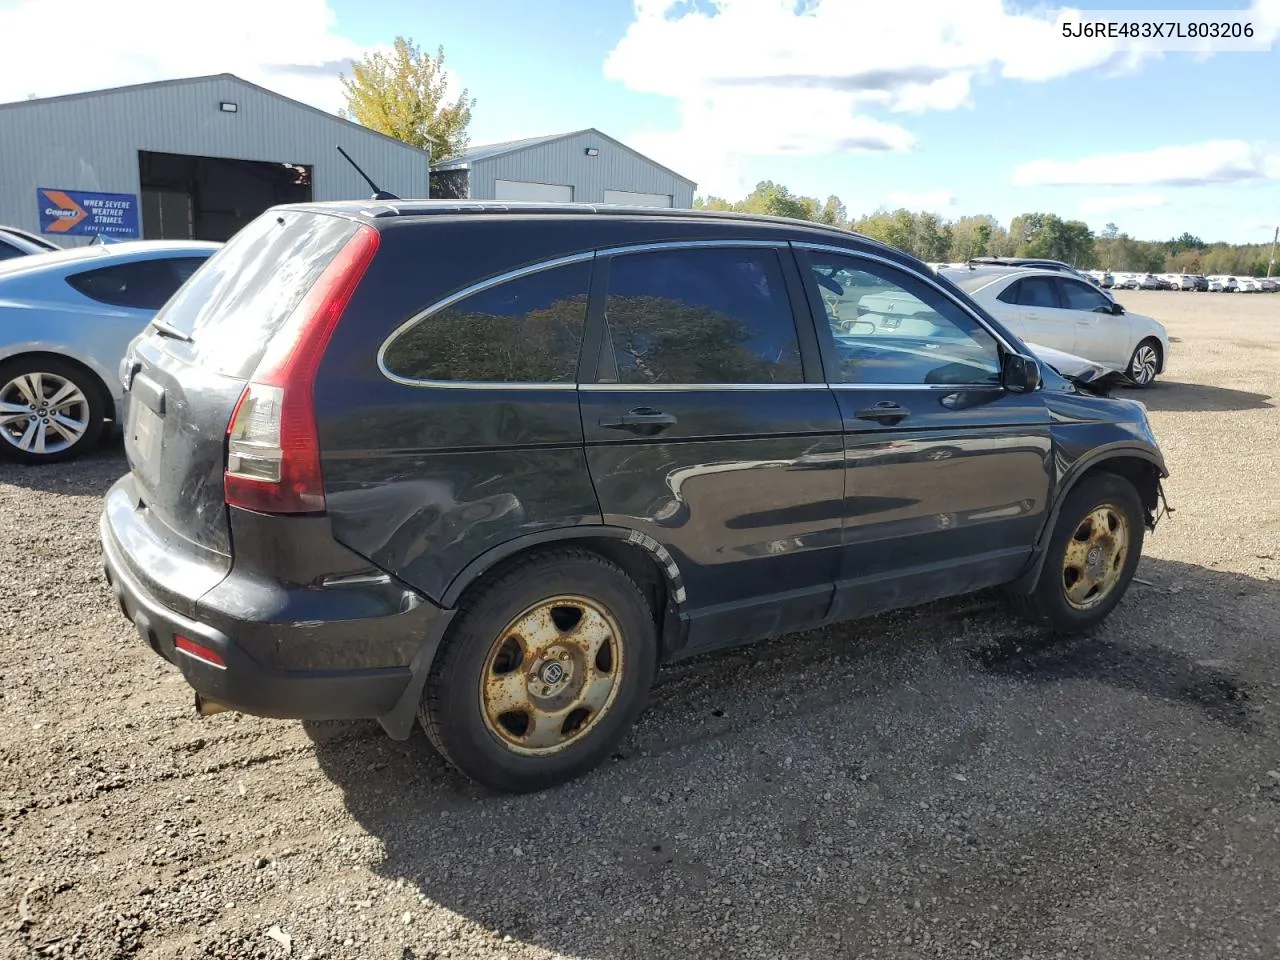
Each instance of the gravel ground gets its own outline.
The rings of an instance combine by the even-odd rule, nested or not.
[[[99,570],[96,522],[101,494],[125,466],[116,446],[72,466],[0,470],[0,630],[5,642],[0,693],[0,957],[180,958],[715,957],[1277,957],[1280,947],[1280,510],[1280,296],[1132,293],[1123,302],[1167,321],[1177,350],[1165,380],[1143,395],[1174,474],[1166,487],[1178,513],[1150,536],[1138,581],[1110,621],[1092,636],[1054,644],[1010,619],[996,600],[983,595],[786,640],[666,670],[641,722],[607,768],[557,791],[516,798],[487,794],[444,767],[420,734],[396,744],[371,723],[301,724],[227,715],[199,720],[180,676],[145,649],[111,603]]]

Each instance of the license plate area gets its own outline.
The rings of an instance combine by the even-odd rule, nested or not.
[[[147,479],[154,479],[154,472],[162,453],[163,431],[163,418],[144,404],[130,399],[126,438],[132,467]]]

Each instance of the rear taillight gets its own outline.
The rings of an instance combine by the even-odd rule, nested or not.
[[[227,430],[227,459],[224,486],[226,504],[267,513],[323,512],[325,505],[313,395],[315,374],[335,327],[379,246],[379,233],[362,224],[313,285],[272,341],[237,404]]]

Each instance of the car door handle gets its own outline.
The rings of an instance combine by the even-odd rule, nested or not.
[[[858,411],[855,415],[857,419],[874,421],[886,425],[894,425],[911,416],[909,410],[892,401],[880,401],[874,407]]]
[[[598,421],[599,426],[606,429],[622,430],[645,436],[655,435],[678,422],[676,417],[649,407],[637,407],[617,418],[603,418]]]

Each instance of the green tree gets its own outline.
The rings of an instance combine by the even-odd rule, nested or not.
[[[806,220],[811,220],[816,213],[816,201],[793,194],[783,185],[768,181],[761,181],[747,197],[734,205],[734,209],[743,212]]]
[[[347,106],[339,114],[364,126],[428,151],[432,163],[462,152],[470,141],[467,132],[475,102],[464,88],[456,98],[449,99],[443,47],[438,47],[435,57],[425,55],[410,39],[396,37],[392,52],[366,54],[362,61],[353,64],[351,77],[341,76]]]
[[[1004,232],[995,218],[989,215],[963,216],[950,225],[952,241],[947,256],[948,261],[962,262],[974,257],[995,255],[991,248],[992,242],[998,235]]]
[[[1010,236],[1015,245],[1015,255],[1021,257],[1032,257],[1058,260],[1081,267],[1091,267],[1095,261],[1093,233],[1087,225],[1080,221],[1065,221],[1053,214],[1027,213],[1014,218],[1010,226]]]
[[[817,221],[830,226],[845,227],[848,223],[848,217],[846,208],[843,202],[836,195],[829,195],[818,212]]]
[[[694,208],[713,211],[732,211],[734,208],[734,204],[722,198],[714,196],[700,197],[695,199]]]

